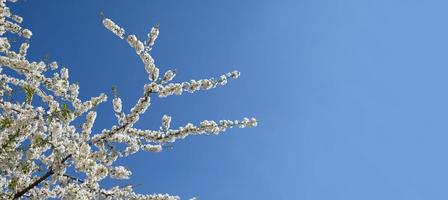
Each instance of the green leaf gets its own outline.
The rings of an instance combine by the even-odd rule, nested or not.
[[[16,188],[18,182],[18,178],[16,177],[12,177],[12,178],[8,186],[8,189],[13,190]]]
[[[7,117],[4,117],[4,118],[0,120],[0,129],[8,128],[12,125],[13,121],[13,120]]]
[[[72,111],[69,109],[67,104],[65,103],[63,104],[62,105],[62,106],[60,110],[60,114],[62,115],[62,119],[67,120],[70,118]]]
[[[36,91],[35,89],[28,85],[24,87],[23,88],[24,92],[25,90],[25,101],[27,104],[31,104],[32,100],[33,97]]]

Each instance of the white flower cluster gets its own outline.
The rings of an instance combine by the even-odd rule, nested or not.
[[[104,26],[109,30],[122,39],[124,38],[125,30],[117,25],[111,20],[106,18],[107,19],[103,19],[103,22],[102,20]]]
[[[192,93],[199,90],[207,90],[215,88],[218,86],[222,86],[227,84],[228,77],[229,78],[236,79],[239,77],[240,73],[241,72],[235,71],[219,76],[221,77],[217,80],[213,78],[210,79],[192,80],[189,82],[175,83],[171,83],[164,85],[159,85],[158,89],[157,90],[159,97],[166,97],[172,95],[182,95],[183,91],[187,91],[191,93]],[[171,75],[166,75],[169,76]]]
[[[110,173],[111,177],[117,179],[129,179],[129,176],[133,173],[127,169],[126,168],[122,166],[117,166],[119,167],[115,167],[111,168]]]
[[[69,72],[67,68],[59,68],[57,61],[29,61],[27,57],[32,31],[21,27],[24,18],[11,13],[4,0],[0,0],[0,170],[0,199],[112,199],[179,200],[179,197],[166,194],[153,194],[145,195],[135,193],[131,185],[106,189],[101,187],[99,182],[107,177],[117,179],[131,179],[132,172],[124,166],[115,166],[116,161],[139,151],[160,152],[169,143],[190,135],[209,134],[219,134],[230,128],[237,127],[241,128],[257,126],[257,121],[253,118],[240,120],[223,120],[219,121],[205,120],[196,125],[189,123],[176,129],[172,128],[172,117],[163,114],[160,129],[155,130],[134,128],[135,124],[150,106],[152,93],[157,97],[166,97],[172,95],[180,95],[185,91],[192,93],[199,90],[207,90],[226,84],[228,80],[239,78],[240,72],[234,71],[223,75],[218,78],[195,80],[178,83],[172,82],[176,75],[176,70],[166,70],[163,76],[159,77],[159,69],[150,53],[159,34],[159,25],[152,27],[145,42],[140,41],[136,35],[125,35],[125,30],[108,18],[104,18],[102,22],[105,27],[120,38],[126,40],[140,58],[148,74],[149,82],[143,86],[143,95],[128,112],[124,111],[122,99],[115,94],[111,104],[118,120],[115,125],[98,133],[93,131],[94,124],[97,117],[96,107],[107,100],[107,95],[103,93],[86,101],[79,99],[79,85],[69,81]],[[24,90],[19,100],[15,99],[15,90]],[[11,45],[12,41],[17,42],[21,45]],[[14,35],[21,37],[12,39]]]
[[[146,43],[146,45],[150,47],[154,45],[154,43],[157,38],[159,34],[159,25],[155,25],[157,26],[151,28],[150,32],[148,33],[148,37]]]

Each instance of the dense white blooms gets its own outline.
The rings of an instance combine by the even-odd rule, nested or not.
[[[23,57],[25,57],[27,53],[28,47],[29,49],[29,44],[27,43],[22,43],[19,50],[19,54]]]
[[[92,128],[97,115],[95,111],[91,111],[87,114],[86,119],[86,121],[84,123],[82,127],[82,133],[85,133],[82,135],[85,142],[86,141],[90,138],[89,137],[90,133],[91,135],[91,130]]]
[[[147,144],[142,146],[142,150],[147,151],[156,152],[160,152],[162,150],[162,146],[160,145],[155,145]]]
[[[122,103],[121,98],[117,98],[119,97],[113,99],[113,108],[115,112],[120,113],[122,110]]]
[[[23,19],[21,16],[16,15],[12,15],[11,18],[13,20],[18,23],[22,23]]]
[[[122,39],[124,38],[125,31],[124,30],[124,29],[115,24],[113,21],[107,18],[106,18],[102,21],[105,28],[106,28]]]
[[[133,48],[134,48],[137,54],[139,54],[143,52],[144,48],[144,47],[143,43],[139,40],[137,38],[135,35],[129,35],[127,39],[128,44]]]
[[[164,85],[160,86],[158,91],[159,97],[166,97],[172,95],[180,95],[185,91],[192,93],[199,90],[207,90],[212,89],[218,86],[226,85],[227,83],[228,78],[236,79],[239,77],[240,73],[237,71],[233,71],[219,77],[221,78],[217,79],[213,78],[210,79],[192,80],[189,82],[175,83],[171,83]]]
[[[110,174],[112,178],[119,179],[129,179],[129,176],[133,173],[127,169],[126,168],[122,166],[117,166],[119,167],[114,167],[110,169]]]
[[[111,127],[98,131],[93,127],[97,117],[96,107],[107,100],[107,95],[103,93],[84,101],[79,98],[79,84],[70,82],[69,70],[63,66],[58,72],[58,63],[54,61],[30,61],[27,57],[32,32],[20,25],[23,21],[22,17],[12,14],[4,0],[0,0],[0,171],[0,199],[124,199],[147,200],[179,200],[181,197],[165,194],[138,194],[134,192],[132,185],[101,188],[100,181],[106,178],[123,179],[131,179],[132,172],[124,166],[116,166],[116,161],[140,151],[161,152],[167,144],[191,135],[212,134],[219,134],[230,128],[242,128],[258,126],[255,118],[244,118],[240,120],[205,120],[196,125],[190,123],[173,129],[171,116],[163,115],[159,130],[139,129],[134,126],[151,105],[151,98],[179,95],[186,91],[192,93],[199,90],[207,90],[227,84],[229,79],[237,79],[241,74],[236,70],[215,78],[178,82],[172,82],[176,75],[175,70],[168,70],[159,77],[160,71],[150,53],[155,41],[159,34],[159,25],[154,26],[147,35],[146,41],[140,41],[136,35],[125,35],[125,30],[106,17],[102,21],[105,27],[130,45],[139,57],[148,75],[149,82],[143,86],[141,96],[129,111],[124,111],[122,99],[115,93],[111,103],[118,122]],[[17,89],[23,91],[22,102],[13,98]],[[13,45],[16,40],[21,45]]]
[[[30,30],[26,29],[25,29],[23,30],[22,31],[22,36],[25,38],[30,39],[32,35],[32,32]]]
[[[7,38],[3,37],[1,37],[0,40],[0,52],[4,52],[8,50],[9,50],[9,49],[11,46]]]
[[[150,32],[148,33],[147,44],[147,45],[151,47],[152,46],[153,46],[155,41],[157,38],[159,34],[159,27],[157,24],[156,26],[151,28]]]

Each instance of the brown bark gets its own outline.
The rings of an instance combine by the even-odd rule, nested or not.
[[[53,175],[54,173],[54,172],[51,166],[48,171],[42,176],[38,179],[29,185],[25,188],[17,192],[13,197],[13,199],[18,199],[24,195],[30,190],[38,185],[49,177]],[[64,162],[72,156],[70,155],[68,155],[61,161]]]

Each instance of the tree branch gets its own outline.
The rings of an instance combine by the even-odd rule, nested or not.
[[[84,180],[81,179],[67,174],[62,175],[74,181],[76,181],[80,183],[84,183]]]
[[[18,199],[24,195],[30,190],[35,187],[46,179],[54,174],[54,171],[52,167],[50,167],[48,171],[41,177],[29,185],[25,188],[18,192],[13,196],[13,199]],[[68,155],[62,160],[62,164],[64,162],[72,156],[70,155]]]

